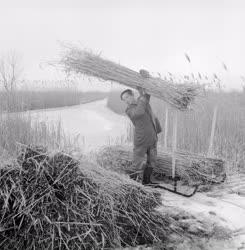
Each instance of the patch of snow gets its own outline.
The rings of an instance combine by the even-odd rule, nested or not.
[[[232,244],[228,248],[224,248],[224,250],[230,250],[245,249],[245,198],[239,196],[235,194],[230,195],[228,194],[218,198],[208,197],[207,194],[201,193],[197,193],[192,197],[188,198],[184,197],[165,191],[162,193],[162,197],[164,206],[168,206],[179,207],[196,216],[203,219],[210,218],[215,222],[228,228],[234,231],[233,240]]]

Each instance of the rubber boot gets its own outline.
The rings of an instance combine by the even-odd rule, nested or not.
[[[143,178],[142,183],[143,185],[150,184],[151,182],[151,177],[153,169],[152,167],[148,166],[146,166],[143,173]]]

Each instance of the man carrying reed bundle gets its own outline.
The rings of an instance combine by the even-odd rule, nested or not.
[[[190,104],[194,101],[195,97],[203,91],[203,87],[199,84],[189,83],[182,84],[161,79],[160,77],[151,77],[146,79],[142,79],[142,75],[126,67],[103,58],[86,50],[80,48],[73,45],[64,46],[64,53],[61,59],[58,63],[66,73],[75,73],[97,78],[103,80],[103,81],[114,82],[133,88],[141,87],[153,96],[165,101],[172,107],[182,111],[188,110],[190,108]]]
[[[149,103],[150,99],[150,95],[145,93],[143,88],[137,87],[140,95],[137,101],[134,96],[133,91],[129,89],[124,90],[121,94],[121,99],[127,104],[126,113],[132,122],[135,128],[134,133],[134,138],[133,161],[130,177],[133,179],[142,181],[142,184],[149,184],[153,168],[156,166],[157,150],[157,144],[158,138],[157,134],[161,132],[161,128],[160,124],[158,120],[153,113],[151,107]],[[150,76],[147,70],[140,70],[140,75],[144,78],[149,78]],[[147,162],[144,167],[144,157],[147,153]]]

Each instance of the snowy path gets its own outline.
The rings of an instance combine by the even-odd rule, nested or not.
[[[209,218],[223,226],[230,228],[234,233],[233,237],[233,241],[228,244],[220,246],[219,249],[217,245],[214,250],[222,249],[223,250],[245,250],[245,197],[234,194],[228,194],[224,188],[223,193],[220,192],[219,197],[211,197],[213,196],[212,192],[206,193],[196,193],[193,197],[187,198],[168,192],[163,192],[162,195],[164,205],[171,206],[176,206],[187,211],[201,219]]]

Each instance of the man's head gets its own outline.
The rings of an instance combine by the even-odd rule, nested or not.
[[[143,69],[142,68],[139,72],[142,77],[145,78],[150,78],[150,75],[148,71]]]
[[[123,91],[120,96],[122,101],[123,101],[127,104],[129,105],[135,102],[135,99],[133,91],[131,89],[127,89]]]

